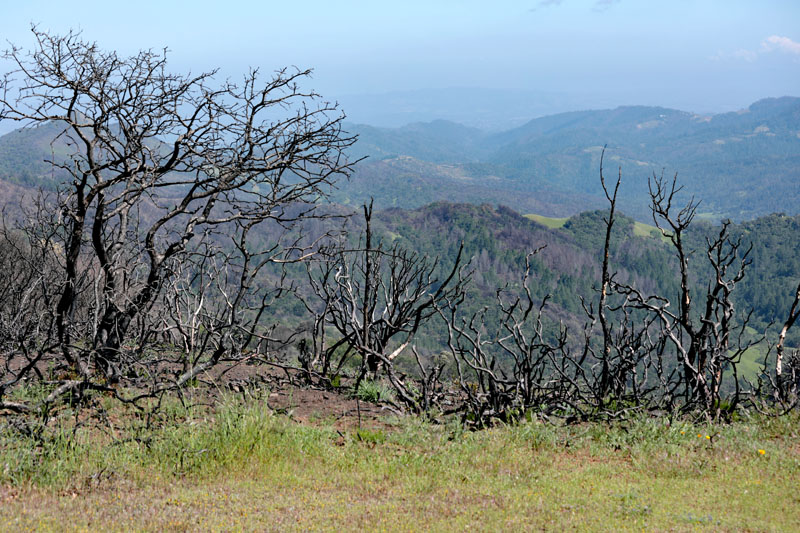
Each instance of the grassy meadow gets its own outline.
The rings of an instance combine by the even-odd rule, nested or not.
[[[569,219],[568,217],[561,218],[547,217],[542,215],[534,214],[526,214],[525,217],[533,221],[543,225],[551,229],[557,229],[563,227]]]
[[[526,214],[525,217],[546,227],[552,229],[562,228],[570,218],[568,217],[560,218],[548,217],[537,214]],[[654,237],[661,238],[661,235],[657,227],[637,221],[633,221],[633,235],[640,237]]]
[[[800,530],[800,428],[797,416],[743,420],[721,427],[649,418],[619,424],[555,425],[535,421],[477,432],[466,431],[455,421],[435,424],[412,417],[377,419],[359,429],[355,424],[325,418],[302,424],[266,408],[262,402],[229,399],[215,409],[168,406],[150,429],[144,427],[146,417],[137,415],[115,416],[77,430],[70,422],[46,429],[37,440],[7,426],[0,440],[0,530],[6,531],[459,531],[463,530],[496,531],[578,530],[589,531],[795,531]]]

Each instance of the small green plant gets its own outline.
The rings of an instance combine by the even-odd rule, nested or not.
[[[372,403],[379,403],[383,401],[392,401],[394,396],[390,388],[381,382],[368,380],[363,380],[359,385],[355,395],[359,400]]]
[[[359,441],[364,442],[370,444],[380,444],[386,441],[386,434],[381,430],[372,430],[363,428],[356,431],[356,437]]]

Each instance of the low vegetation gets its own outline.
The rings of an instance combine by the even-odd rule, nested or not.
[[[300,424],[267,408],[262,400],[228,398],[212,408],[166,404],[149,430],[143,431],[146,420],[115,408],[107,414],[116,422],[102,427],[50,427],[44,439],[23,438],[6,425],[0,440],[0,528],[7,530],[91,530],[101,523],[106,530],[230,530],[409,531],[581,529],[591,531],[624,530],[792,531],[800,527],[800,502],[794,489],[800,482],[797,416],[778,418],[753,417],[724,426],[687,423],[668,419],[638,418],[615,424],[552,425],[535,420],[478,432],[467,431],[456,421],[435,425],[413,417],[373,419],[362,428],[327,420]]]

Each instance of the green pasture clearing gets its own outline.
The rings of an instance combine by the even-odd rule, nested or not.
[[[648,237],[661,238],[662,236],[660,232],[657,227],[636,221],[634,221],[634,225],[633,230],[634,235],[641,237]]]
[[[525,217],[529,219],[545,226],[551,229],[563,228],[570,217],[560,218],[548,217],[536,214],[526,214]],[[641,237],[661,237],[659,230],[654,226],[636,221],[634,222],[633,231],[634,235]]]
[[[767,354],[767,348],[763,342],[752,346],[743,352],[737,366],[737,372],[740,377],[748,380],[754,382],[762,372],[764,359]]]
[[[548,217],[536,214],[526,214],[525,217],[533,221],[552,229],[557,229],[563,227],[570,217],[560,218],[556,218]]]

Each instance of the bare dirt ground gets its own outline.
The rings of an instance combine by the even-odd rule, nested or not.
[[[296,372],[266,365],[239,364],[228,367],[218,367],[210,377],[208,393],[216,397],[226,394],[240,394],[244,395],[268,391],[266,398],[267,405],[276,412],[287,415],[296,421],[303,423],[313,423],[317,422],[332,423],[337,429],[347,429],[358,426],[380,427],[385,424],[380,421],[384,417],[401,414],[398,410],[388,405],[380,405],[358,400],[349,393],[303,385]]]

